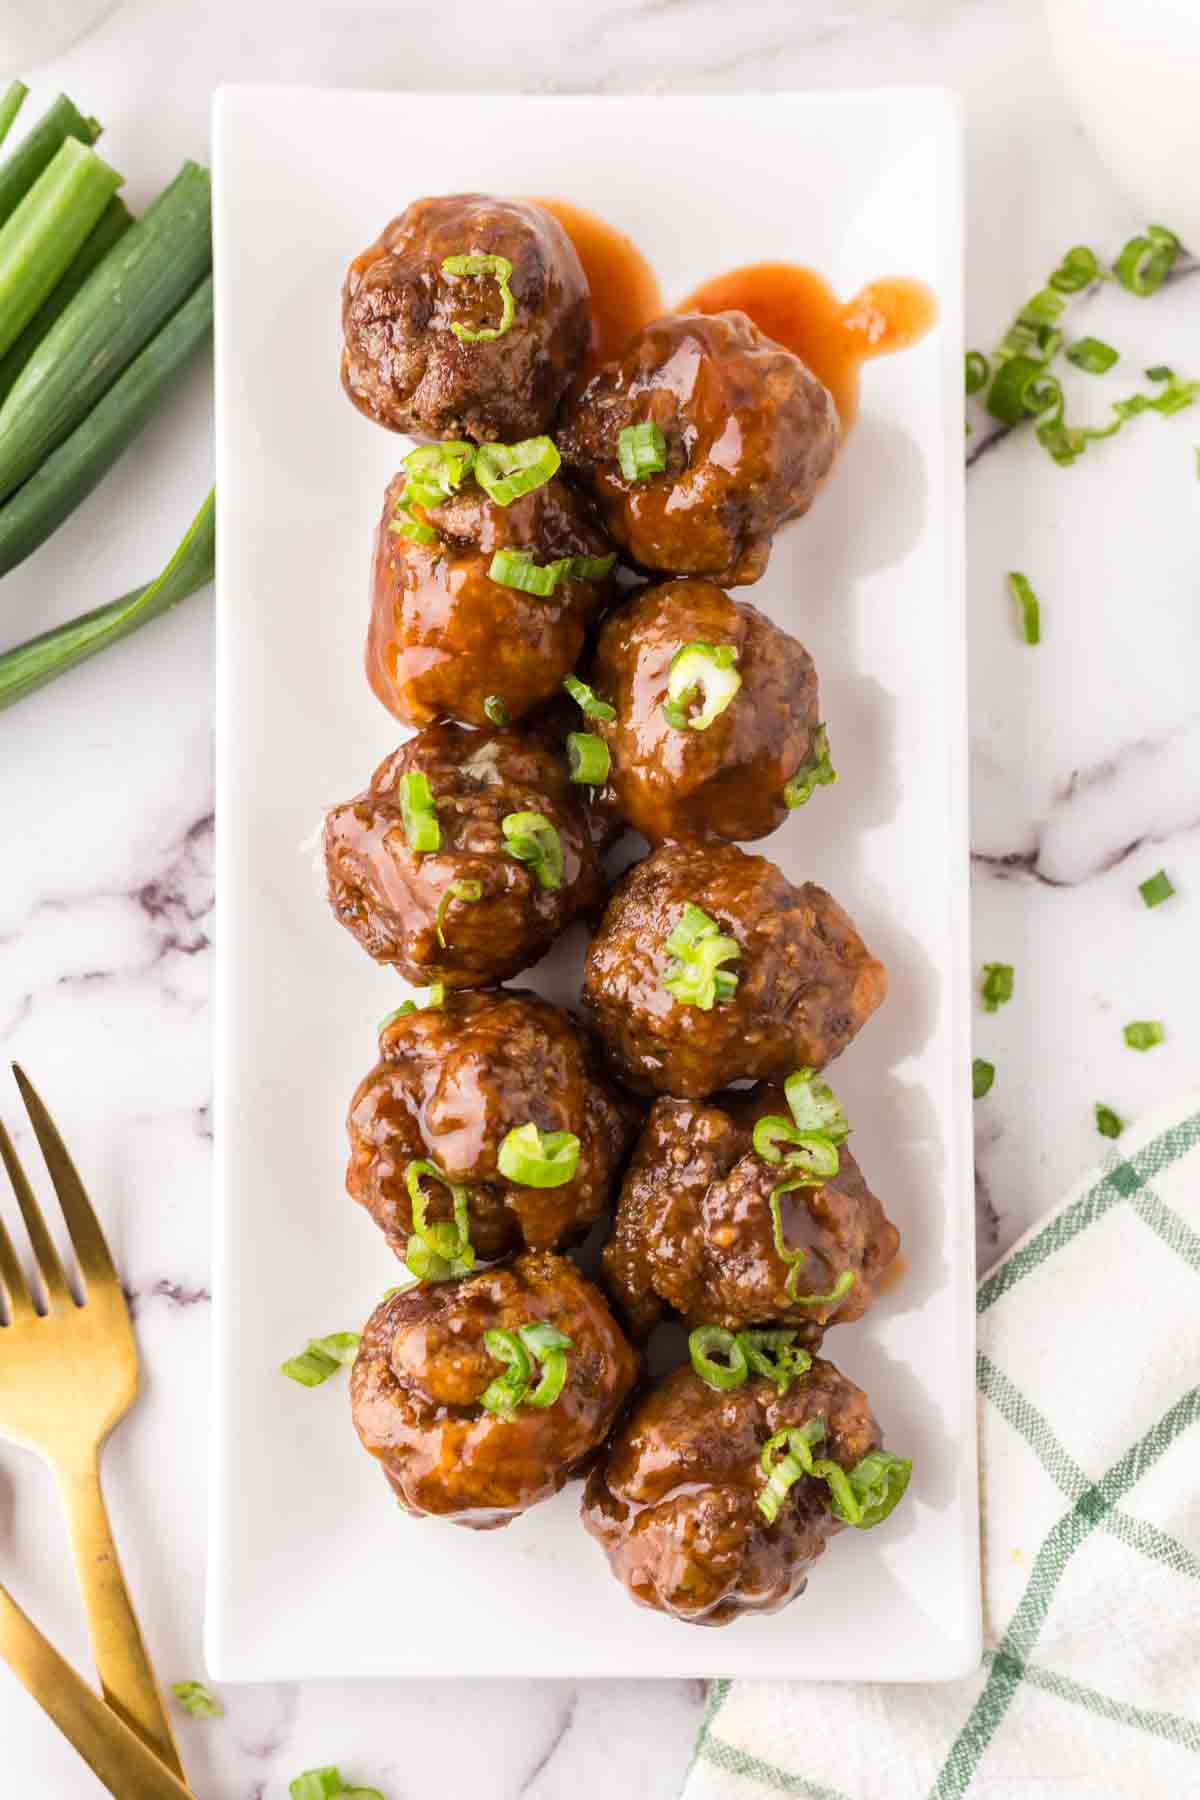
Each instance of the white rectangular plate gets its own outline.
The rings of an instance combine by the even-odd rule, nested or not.
[[[936,90],[724,98],[522,98],[235,89],[217,95],[215,122],[219,542],[216,1462],[209,1569],[208,1651],[215,1676],[246,1681],[348,1675],[739,1676],[883,1680],[952,1678],[979,1658],[968,1003],[962,486],[960,135],[954,102]],[[793,880],[816,879],[844,903],[891,974],[891,998],[835,1069],[860,1162],[903,1234],[906,1273],[862,1324],[829,1333],[828,1353],[869,1392],[890,1444],[915,1460],[910,1498],[883,1529],[836,1539],[797,1605],[720,1631],[695,1629],[633,1607],[578,1522],[578,1485],[496,1534],[405,1518],[354,1437],[342,1377],[314,1392],[280,1379],[278,1364],[313,1335],[358,1326],[398,1271],[369,1219],[343,1193],[344,1115],[352,1089],[374,1060],[376,1023],[404,991],[333,922],[308,848],[323,807],[354,794],[403,734],[369,693],[361,670],[373,525],[401,446],[352,410],[338,387],[339,287],[347,261],[415,196],[482,188],[509,195],[557,194],[626,230],[654,264],[669,301],[716,272],[761,259],[811,263],[846,296],[883,273],[923,277],[940,299],[940,325],[917,349],[865,368],[861,414],[828,492],[776,546],[767,578],[747,593],[814,653],[840,779],[763,846]],[[555,1000],[576,998],[582,938],[575,933],[531,979]]]

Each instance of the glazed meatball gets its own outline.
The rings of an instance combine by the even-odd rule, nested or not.
[[[808,510],[832,465],[841,433],[833,398],[800,359],[763,335],[743,313],[671,315],[648,325],[634,337],[621,358],[598,369],[575,404],[569,404],[558,440],[565,461],[592,489],[612,536],[643,569],[710,576],[724,585],[742,585],[759,579],[766,569],[773,533]],[[635,480],[623,473],[619,453],[621,430],[653,422],[665,441],[665,468]]]
[[[584,996],[617,1074],[635,1090],[700,1099],[740,1079],[782,1080],[798,1067],[822,1068],[844,1050],[886,995],[886,970],[865,947],[848,915],[824,890],[812,883],[794,887],[774,864],[728,843],[665,845],[631,870],[612,896],[585,963]]]
[[[765,1443],[778,1432],[820,1419],[825,1431],[815,1453],[849,1470],[880,1443],[865,1394],[827,1362],[818,1361],[781,1396],[769,1381],[756,1377],[730,1392],[714,1392],[688,1366],[677,1369],[636,1405],[587,1481],[582,1506],[583,1524],[604,1548],[613,1571],[637,1603],[694,1624],[722,1626],[744,1613],[777,1611],[803,1591],[809,1569],[843,1524],[830,1508],[826,1481],[805,1474],[790,1487],[772,1523],[756,1504],[767,1483],[760,1461]]]
[[[519,1255],[512,1263],[457,1281],[419,1284],[381,1302],[364,1328],[351,1379],[351,1411],[361,1443],[379,1462],[402,1507],[412,1515],[433,1514],[474,1529],[495,1529],[559,1491],[581,1463],[605,1438],[635,1379],[636,1360],[598,1291],[563,1257],[543,1253]],[[570,1344],[559,1348],[559,1362],[528,1349],[529,1379],[524,1398],[498,1412],[481,1403],[484,1395],[510,1367],[492,1355],[484,1335],[496,1331],[515,1334],[540,1324],[549,1325]],[[549,1404],[529,1403],[544,1378],[552,1385],[566,1365],[562,1388]]]
[[[575,918],[596,908],[604,894],[603,877],[588,820],[561,758],[546,743],[511,730],[475,731],[445,723],[418,733],[379,766],[367,790],[326,814],[324,841],[329,896],[334,913],[375,960],[394,965],[406,979],[418,985],[439,982],[450,988],[478,987],[501,981],[536,962]],[[438,847],[424,851],[412,848],[403,814],[406,781],[425,782],[437,822]],[[523,841],[502,827],[521,813],[536,815],[542,822],[535,841],[547,850],[543,863],[523,861],[513,852]]]
[[[806,650],[749,603],[732,600],[720,587],[703,580],[678,580],[647,588],[608,618],[600,634],[593,665],[594,689],[615,709],[616,719],[590,725],[610,746],[612,791],[626,820],[652,843],[694,835],[753,840],[773,832],[816,785],[833,779],[819,713],[816,670]],[[731,651],[740,685],[711,722],[705,719],[707,696],[686,671],[713,667],[710,653]],[[683,712],[669,690],[672,683],[682,696]]]
[[[436,544],[419,543],[393,530],[408,480],[402,471],[389,485],[377,534],[366,661],[369,686],[387,709],[404,722],[418,727],[443,717],[481,725],[500,717],[512,723],[555,694],[581,654],[587,623],[611,598],[611,580],[568,575],[545,597],[493,580],[489,572],[497,550],[525,551],[541,566],[574,556],[606,560],[612,549],[590,515],[585,501],[558,476],[502,507],[471,479],[441,505],[420,509],[417,524],[437,531]]]
[[[611,1201],[638,1124],[637,1110],[605,1082],[590,1038],[570,1016],[529,992],[448,993],[440,1007],[393,1016],[381,1027],[378,1062],[360,1084],[349,1106],[347,1191],[367,1209],[397,1255],[404,1259],[414,1224],[409,1165],[431,1163],[437,1177],[420,1180],[431,1223],[452,1221],[454,1184],[465,1191],[470,1242],[478,1258],[493,1259],[515,1248],[549,1249],[580,1239]],[[579,1141],[578,1162],[570,1178],[550,1186],[526,1185],[501,1173],[498,1158],[507,1135],[531,1123],[542,1133],[572,1133]]]
[[[537,206],[468,193],[416,200],[350,265],[342,292],[342,383],[353,404],[368,417],[393,430],[419,436],[511,441],[544,432],[589,343],[590,317],[588,285],[573,244],[556,220]],[[505,280],[497,263],[476,274],[446,270],[447,258],[501,258],[512,266]],[[506,323],[506,290],[511,296],[511,323]]]
[[[804,1252],[798,1263],[782,1259],[775,1245],[771,1194],[788,1172],[754,1152],[751,1133],[758,1118],[790,1115],[782,1089],[761,1086],[749,1092],[725,1093],[707,1104],[664,1098],[654,1104],[623,1185],[614,1233],[602,1256],[607,1286],[637,1336],[643,1336],[671,1307],[691,1327],[712,1323],[733,1330],[769,1322],[797,1329],[802,1343],[817,1345],[827,1324],[854,1322],[870,1308],[878,1281],[897,1253],[900,1238],[844,1142],[838,1146],[838,1170],[822,1185],[795,1188],[778,1196],[783,1242],[790,1256]]]

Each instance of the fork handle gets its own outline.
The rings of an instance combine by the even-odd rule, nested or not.
[[[110,1792],[120,1800],[189,1800],[189,1792],[112,1713],[32,1623],[0,1585],[0,1656]]]
[[[102,1493],[97,1454],[77,1465],[57,1464],[56,1473],[102,1690],[109,1707],[176,1776],[184,1778],[182,1763],[120,1565]]]

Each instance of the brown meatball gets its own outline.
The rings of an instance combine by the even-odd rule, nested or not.
[[[493,719],[487,701],[501,701],[512,723],[555,694],[581,654],[587,623],[611,598],[611,580],[568,577],[545,598],[492,580],[489,571],[496,550],[528,550],[540,566],[568,556],[606,557],[610,544],[591,518],[585,501],[557,477],[501,508],[471,479],[441,506],[420,509],[418,520],[438,532],[437,544],[423,545],[390,530],[408,479],[402,471],[389,483],[376,541],[365,671],[374,694],[398,718],[417,727],[447,717],[478,725]]]
[[[375,960],[391,964],[416,985],[439,981],[451,988],[479,987],[503,980],[536,962],[575,918],[596,908],[604,893],[603,876],[587,817],[563,762],[545,743],[511,730],[477,731],[446,723],[420,732],[379,765],[367,790],[326,814],[324,841],[330,903],[337,917]],[[501,827],[506,816],[523,812],[538,812],[556,831],[564,860],[559,886],[545,887],[532,865],[513,856]],[[438,850],[420,853],[409,847],[400,805],[401,779],[410,772],[426,777],[436,809],[441,842]],[[459,883],[479,884],[477,900],[459,896]]]
[[[512,1262],[455,1282],[422,1283],[381,1302],[366,1324],[350,1380],[354,1425],[365,1448],[378,1459],[402,1507],[412,1515],[435,1514],[472,1529],[494,1529],[559,1491],[585,1458],[602,1442],[633,1384],[637,1361],[597,1289],[564,1258],[542,1253],[521,1255]],[[539,1321],[549,1322],[571,1340],[562,1391],[547,1408],[522,1404],[505,1418],[481,1406],[479,1397],[506,1367],[488,1352],[484,1334],[495,1329],[513,1332]],[[541,1370],[536,1358],[529,1391],[535,1391]]]
[[[590,340],[588,284],[572,242],[557,221],[536,205],[467,194],[415,200],[349,267],[342,294],[344,389],[360,412],[393,430],[420,436],[512,441],[545,432]],[[464,255],[499,256],[513,265],[508,282],[514,303],[511,326],[499,336],[463,342],[453,327],[472,332],[496,331],[502,324],[502,291],[496,275],[458,276],[443,271],[445,259]]]
[[[406,1178],[410,1162],[431,1162],[447,1179],[467,1189],[470,1240],[479,1258],[493,1259],[515,1248],[548,1249],[579,1239],[609,1204],[637,1127],[637,1109],[611,1089],[600,1071],[591,1040],[570,1016],[529,992],[448,993],[441,1007],[391,1018],[380,1028],[379,1061],[356,1089],[348,1114],[350,1157],[346,1176],[349,1194],[366,1208],[398,1256],[404,1257],[414,1220]],[[497,1154],[508,1132],[531,1121],[543,1132],[569,1131],[580,1139],[579,1164],[570,1182],[543,1189],[511,1182],[498,1172]],[[425,1178],[429,1221],[450,1220],[453,1205],[448,1187]]]
[[[748,603],[734,600],[715,584],[694,578],[648,587],[609,617],[599,636],[592,672],[595,690],[616,709],[616,720],[589,725],[608,742],[612,761],[611,788],[626,820],[652,843],[690,835],[753,840],[774,831],[788,815],[785,787],[799,772],[820,766],[820,721],[816,670],[805,648]],[[694,642],[735,648],[741,685],[725,709],[703,730],[671,723],[664,711],[671,662],[676,653]]]
[[[787,1172],[754,1153],[751,1134],[756,1119],[772,1114],[791,1117],[782,1089],[761,1086],[748,1093],[727,1093],[707,1104],[664,1098],[655,1102],[623,1184],[614,1233],[603,1253],[606,1284],[637,1336],[643,1335],[672,1307],[690,1327],[712,1323],[732,1330],[771,1322],[799,1329],[801,1342],[815,1347],[828,1324],[857,1321],[871,1306],[878,1281],[897,1253],[900,1238],[844,1142],[838,1147],[839,1172],[824,1184],[781,1193],[779,1207],[785,1247],[806,1252],[789,1294],[789,1267],[775,1249],[770,1196]],[[847,1294],[816,1305],[810,1297],[831,1295],[847,1270],[855,1278]]]
[[[759,1461],[765,1442],[778,1431],[821,1417],[826,1430],[819,1454],[850,1468],[881,1441],[865,1395],[829,1363],[816,1360],[810,1372],[780,1396],[773,1385],[757,1376],[731,1392],[712,1391],[689,1367],[678,1368],[639,1402],[588,1479],[582,1505],[582,1523],[604,1548],[613,1571],[636,1602],[696,1625],[725,1625],[744,1612],[776,1612],[803,1591],[808,1571],[843,1524],[829,1509],[826,1483],[804,1475],[791,1487],[775,1521],[769,1525],[755,1502],[767,1483]]]
[[[569,404],[558,440],[565,461],[593,490],[611,533],[638,565],[651,570],[708,575],[728,586],[758,580],[766,569],[773,533],[808,509],[832,465],[841,434],[833,398],[800,359],[763,335],[742,312],[668,316],[642,328],[620,358],[597,371],[575,404]],[[666,470],[639,480],[626,480],[617,457],[621,429],[653,421],[666,440]]]
[[[797,1067],[821,1068],[843,1051],[886,995],[886,970],[866,948],[847,914],[824,890],[812,883],[794,887],[773,863],[728,844],[688,844],[662,846],[630,871],[614,893],[586,958],[583,993],[617,1074],[636,1090],[698,1099],[741,1079],[782,1080]],[[690,902],[739,944],[740,956],[724,966],[736,976],[736,990],[707,1009],[678,999],[664,981],[674,959],[666,943]]]

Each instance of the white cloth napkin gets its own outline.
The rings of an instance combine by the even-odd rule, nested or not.
[[[782,1795],[829,1800],[1198,1800],[1200,1775],[1200,1091],[1124,1133],[1112,1157],[1004,1257],[978,1287],[978,1426],[981,1459],[985,1658],[976,1675],[944,1685],[713,1683],[684,1800],[756,1800]]]

